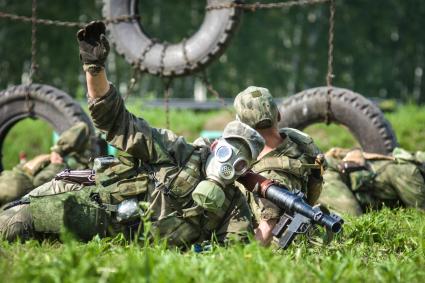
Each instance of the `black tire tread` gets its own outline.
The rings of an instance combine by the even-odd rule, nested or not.
[[[370,101],[361,95],[347,89],[333,87],[329,89],[328,87],[319,87],[317,88],[309,89],[296,94],[285,99],[280,106],[280,110],[283,118],[280,124],[281,127],[291,127],[301,129],[315,123],[324,122],[326,117],[326,97],[329,91],[331,106],[331,113],[330,120],[335,123],[347,126],[352,134],[357,139],[364,150],[378,153],[389,154],[397,144],[396,136],[390,124],[385,118],[381,110]],[[306,110],[308,114],[303,114]]]
[[[93,141],[95,140],[95,131],[92,123],[90,119],[79,104],[71,97],[63,91],[48,85],[35,84],[23,85],[12,86],[0,92],[0,150],[2,150],[3,142],[8,132],[13,126],[17,122],[28,117],[39,118],[45,120],[54,128],[56,132],[61,133],[76,123],[82,121],[89,125]],[[34,111],[28,112],[25,105],[27,96],[34,107]],[[97,145],[93,144],[93,153],[98,152]],[[1,158],[0,160],[0,172],[2,169]]]

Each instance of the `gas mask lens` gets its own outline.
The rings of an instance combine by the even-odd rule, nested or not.
[[[248,169],[248,161],[242,158],[239,158],[234,162],[233,167],[236,172],[237,175],[241,175],[245,173]]]
[[[218,161],[223,163],[224,162],[228,161],[232,156],[232,150],[229,146],[223,145],[216,150],[215,154],[217,158]]]

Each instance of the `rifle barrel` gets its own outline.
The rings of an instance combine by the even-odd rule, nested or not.
[[[316,209],[305,203],[303,197],[295,193],[290,192],[290,191],[283,187],[274,184],[269,186],[265,192],[265,197],[274,203],[278,206],[286,211],[289,211],[303,215],[317,223],[330,229],[333,233],[337,233],[341,231],[342,226],[341,219],[334,218],[330,215],[324,214],[320,209]]]

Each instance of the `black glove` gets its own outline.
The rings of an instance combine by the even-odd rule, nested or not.
[[[84,70],[89,72],[92,74],[96,74],[105,67],[105,62],[109,52],[110,48],[109,43],[105,35],[106,28],[104,23],[100,21],[93,21],[77,32],[77,37],[79,44],[80,59],[83,63]]]

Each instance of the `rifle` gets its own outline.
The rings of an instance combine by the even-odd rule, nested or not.
[[[75,170],[65,169],[59,173],[55,176],[55,180],[62,180],[74,183],[76,183],[84,185],[94,185],[95,183],[95,171],[90,169],[80,170]]]
[[[300,191],[292,192],[285,186],[277,183],[251,171],[249,171],[237,180],[248,190],[252,192],[258,191],[262,197],[269,200],[285,211],[272,231],[273,235],[279,239],[279,246],[286,250],[298,234],[305,234],[310,230],[313,225],[320,225],[328,229],[333,233],[339,233],[344,222],[342,218],[334,214],[326,214],[317,206],[312,207],[305,202],[304,194]]]

